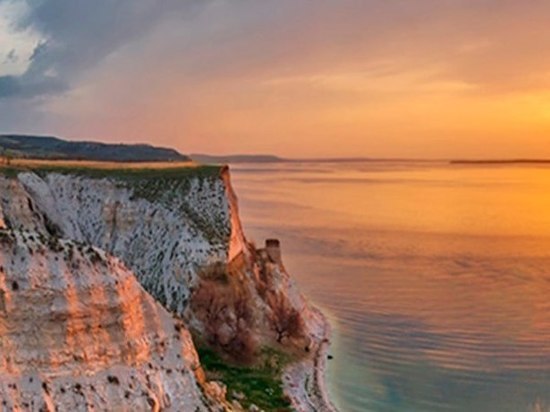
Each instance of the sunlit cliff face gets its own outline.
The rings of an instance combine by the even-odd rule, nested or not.
[[[74,409],[85,400],[87,407],[94,409],[112,408],[121,410],[130,405],[133,410],[183,409],[206,410],[197,381],[202,376],[193,373],[199,362],[189,334],[183,325],[177,322],[150,296],[141,288],[134,275],[118,260],[98,249],[71,241],[45,237],[37,232],[17,230],[0,230],[0,367],[0,393],[6,410],[28,409],[30,405],[41,405],[41,410]]]
[[[235,152],[273,152],[291,156],[533,157],[550,156],[547,138],[550,127],[550,30],[547,23],[550,12],[548,2],[482,1],[455,0],[447,2],[424,0],[412,2],[356,1],[321,1],[233,2],[225,1],[183,2],[168,1],[153,9],[147,1],[122,2],[114,11],[106,0],[94,3],[94,9],[67,1],[45,1],[5,12],[0,20],[0,75],[23,75],[15,80],[0,77],[0,118],[9,129],[38,132],[45,131],[76,137],[99,137],[105,140],[146,141],[175,146],[186,151]],[[102,36],[92,36],[90,28],[102,27]],[[3,12],[11,2],[0,0]]]

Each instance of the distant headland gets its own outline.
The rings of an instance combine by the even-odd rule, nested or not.
[[[50,136],[42,136],[7,134],[0,134],[0,155],[6,157],[49,160],[75,160],[98,161],[133,162],[147,162],[190,161],[189,157],[169,148],[156,147],[144,144],[111,144],[87,141],[70,141]]]

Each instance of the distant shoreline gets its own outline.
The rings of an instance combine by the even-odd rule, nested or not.
[[[501,165],[520,164],[539,164],[550,165],[550,159],[498,159],[494,160],[451,160],[449,164],[464,164],[481,165],[485,164],[490,165],[498,165],[503,164]]]
[[[366,157],[334,158],[287,158],[274,155],[205,155],[189,154],[190,158],[194,161],[199,163],[236,164],[242,163],[273,164],[283,163],[287,164],[298,163],[356,163],[369,162],[373,163],[396,162],[406,162],[410,163],[425,162],[446,162],[449,160],[435,159],[418,159],[396,158],[370,158]]]
[[[212,163],[219,164],[286,164],[309,163],[389,163],[393,162],[406,163],[427,163],[432,164],[441,163],[455,165],[514,165],[514,164],[550,165],[550,159],[446,159],[432,159],[410,158],[370,158],[366,157],[344,158],[286,158],[273,155],[230,155],[222,156],[198,155],[190,154],[191,159],[199,163],[208,164]]]

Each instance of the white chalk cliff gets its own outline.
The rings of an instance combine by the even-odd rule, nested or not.
[[[0,230],[0,386],[1,410],[66,411],[111,410],[209,410],[212,402],[202,395],[197,379],[199,364],[189,333],[146,293],[122,262],[92,247],[70,241],[44,237],[33,232]]]
[[[230,184],[228,169],[214,167],[131,173],[112,171],[47,170],[27,171],[0,176],[0,397],[14,410],[169,410],[188,411],[231,408],[215,395],[217,387],[203,381],[199,363],[188,329],[210,345],[235,357],[251,356],[264,345],[278,345],[313,353],[325,344],[326,325],[323,316],[306,302],[285,271],[275,242],[265,249],[256,250],[245,238],[238,215],[237,201]],[[308,399],[308,393],[298,391],[287,391],[295,408],[304,411],[330,409],[329,401]]]

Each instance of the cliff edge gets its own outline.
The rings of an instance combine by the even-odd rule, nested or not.
[[[65,329],[51,341],[52,348],[43,349],[49,353],[58,349],[89,361],[96,359],[98,364],[90,369],[109,376],[111,367],[140,368],[139,359],[157,359],[158,391],[151,398],[161,406],[166,405],[165,393],[173,393],[172,385],[182,385],[185,401],[206,409],[217,387],[219,399],[225,396],[224,389],[213,384],[204,396],[206,382],[201,373],[192,372],[197,361],[195,348],[187,333],[188,328],[197,342],[215,350],[230,362],[254,364],[268,348],[287,354],[292,361],[284,368],[284,388],[293,409],[303,411],[333,410],[324,390],[322,373],[328,336],[328,325],[323,315],[305,300],[284,269],[279,244],[273,239],[260,250],[246,240],[239,218],[237,199],[231,186],[229,168],[212,166],[186,166],[123,168],[108,166],[79,166],[52,163],[47,165],[4,168],[0,181],[0,222],[8,238],[23,250],[22,242],[30,236],[41,241],[46,260],[32,254],[33,267],[47,267],[50,278],[36,283],[34,310],[51,309],[51,304],[39,303],[41,294],[52,290],[48,282],[55,283],[60,297],[74,296],[75,309],[89,308],[89,313],[78,312],[80,337],[68,343]],[[113,358],[103,358],[92,350],[99,347],[98,335],[115,341],[109,333],[86,330],[93,318],[123,329],[116,340],[121,345],[130,342],[147,342],[142,349],[132,349],[130,358],[122,356],[121,348],[113,349]],[[165,369],[169,363],[163,351],[183,354],[179,369],[185,370],[186,381],[170,380]],[[76,365],[59,368],[45,361],[36,361],[35,373],[61,375],[80,370]],[[11,318],[3,317],[0,326],[3,346],[15,341],[6,322],[26,322],[22,313],[12,312]],[[87,260],[72,271],[70,262],[60,269],[51,262],[66,262],[67,245],[73,245],[71,259]],[[118,296],[121,282],[132,292],[125,303],[116,304],[108,295]],[[5,360],[0,374],[21,373],[19,363]],[[75,245],[87,246],[102,258],[93,264]],[[6,285],[2,286],[4,306],[14,308],[13,293]],[[30,266],[26,266],[19,280],[24,292],[33,273]],[[100,300],[105,299],[120,312],[120,324],[111,320],[107,303]],[[87,274],[81,293],[71,285],[83,273]],[[228,403],[219,400],[220,407],[238,409],[239,402]],[[130,308],[145,308],[151,312],[133,314]],[[64,246],[60,249],[43,246],[55,241]],[[5,249],[5,260],[11,261],[14,251]],[[8,284],[16,271],[5,271]],[[158,319],[153,327],[143,325],[151,319]],[[80,354],[78,347],[90,348],[90,353]],[[102,283],[94,289],[85,282]],[[144,338],[152,333],[166,338]],[[170,395],[170,405],[179,403]],[[62,320],[71,324],[68,314]],[[44,400],[44,394],[31,392]],[[96,288],[99,302],[92,293]],[[239,396],[228,395],[235,402]],[[44,310],[45,316],[56,316]],[[43,324],[54,326],[49,320]]]

